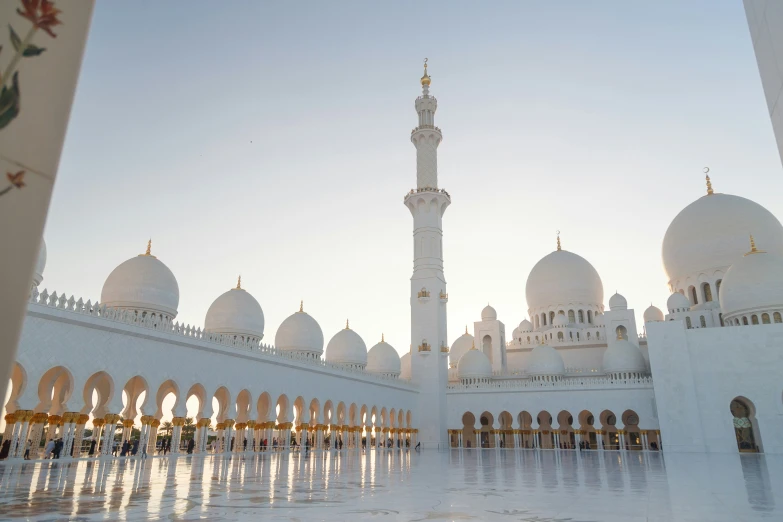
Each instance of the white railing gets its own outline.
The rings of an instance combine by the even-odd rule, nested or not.
[[[586,389],[633,386],[652,387],[653,381],[651,376],[622,379],[600,376],[590,377],[563,377],[558,380],[548,381],[533,380],[528,378],[497,380],[475,385],[466,385],[459,383],[451,383],[447,384],[447,390],[505,389]]]
[[[252,338],[208,332],[198,327],[183,324],[152,314],[143,314],[134,310],[119,309],[81,299],[75,300],[73,296],[69,297],[64,294],[50,293],[45,289],[39,293],[37,287],[33,287],[29,302],[34,305],[62,310],[81,315],[152,330],[180,337],[253,352],[300,363],[304,366],[324,368],[346,375],[357,376],[384,382],[392,381],[397,384],[411,388],[415,388],[408,380],[402,380],[390,375],[374,374],[359,368],[347,368],[301,352],[289,352],[276,349],[273,345],[264,343]]]

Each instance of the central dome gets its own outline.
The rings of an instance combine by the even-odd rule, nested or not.
[[[212,304],[208,310],[205,320],[205,330],[213,333],[247,336],[262,339],[264,330],[264,314],[258,301],[238,284],[237,288],[233,288],[219,296]]]
[[[532,316],[535,311],[572,304],[590,305],[603,310],[603,286],[599,275],[593,266],[581,256],[565,250],[556,250],[543,258],[534,266],[529,275],[526,285],[526,293],[527,303]]]
[[[757,241],[770,253],[783,255],[783,227],[776,217],[763,207],[752,201],[735,195],[715,193],[703,196],[686,207],[676,216],[668,228],[663,239],[662,254],[664,268],[673,290],[683,289],[686,285],[685,279],[690,276],[698,277],[699,272],[715,269],[725,270],[739,260],[747,250],[748,234],[753,234]]]
[[[159,313],[172,317],[176,317],[179,298],[179,290],[177,281],[169,268],[154,256],[150,254],[149,245],[147,253],[132,258],[122,263],[113,270],[105,281],[101,295],[101,303],[109,307]]]

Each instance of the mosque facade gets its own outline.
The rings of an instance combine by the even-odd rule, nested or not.
[[[176,322],[180,295],[176,277],[148,246],[146,252],[121,263],[107,278],[97,303],[41,288],[47,252],[43,241],[29,300],[27,315],[5,407],[7,458],[21,458],[25,442],[62,438],[66,457],[84,447],[85,427],[93,430],[96,457],[110,455],[117,428],[126,440],[137,429],[140,446],[152,452],[164,415],[164,399],[174,396],[171,424],[172,453],[179,454],[189,401],[197,400],[193,434],[195,454],[208,451],[208,436],[217,435],[217,453],[262,451],[262,441],[279,440],[282,451],[308,440],[314,450],[357,450],[363,447],[388,447],[527,449],[588,449],[603,451],[783,452],[783,225],[767,210],[746,198],[714,192],[707,177],[707,192],[676,215],[663,239],[662,256],[671,294],[664,310],[651,306],[643,312],[644,330],[637,331],[636,313],[618,292],[606,299],[600,275],[584,257],[564,249],[558,237],[556,248],[533,267],[525,284],[529,316],[508,330],[489,304],[464,334],[450,343],[447,337],[448,300],[442,246],[445,213],[452,196],[438,185],[437,151],[443,135],[435,123],[437,104],[425,64],[421,95],[414,101],[419,122],[410,135],[417,154],[417,185],[403,199],[413,218],[414,267],[410,282],[411,345],[403,357],[382,338],[368,350],[366,341],[347,324],[326,342],[320,324],[301,306],[278,326],[272,344],[266,340],[264,315],[260,303],[238,283],[211,304],[202,327]]]

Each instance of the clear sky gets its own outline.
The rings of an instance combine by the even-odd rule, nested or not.
[[[200,326],[213,299],[236,284],[237,274],[263,307],[266,318],[265,342],[273,342],[278,325],[304,301],[305,309],[319,321],[327,342],[348,319],[370,348],[384,334],[401,353],[410,344],[409,280],[412,270],[412,218],[403,204],[404,194],[415,185],[415,150],[408,137],[417,120],[412,103],[419,93],[423,57],[428,57],[444,140],[439,149],[439,180],[453,198],[444,220],[445,271],[449,287],[449,335],[451,343],[490,301],[509,332],[526,316],[525,283],[532,265],[555,248],[555,230],[561,230],[563,247],[589,259],[603,279],[606,300],[618,289],[638,315],[652,302],[663,308],[668,294],[659,251],[664,232],[677,211],[705,193],[702,167],[710,166],[715,190],[749,197],[783,218],[783,180],[741,0],[557,2],[311,2],[203,1],[97,2],[46,233],[49,255],[43,287],[92,300],[99,299],[104,279],[117,264],[142,252],[151,236],[154,254],[171,268],[180,285],[179,320]]]

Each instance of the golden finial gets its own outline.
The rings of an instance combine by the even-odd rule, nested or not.
[[[239,275],[238,278],[236,289],[241,289],[241,275]]]
[[[755,243],[755,240],[752,234],[750,236],[750,240],[751,250],[745,254],[744,253],[745,256],[753,254],[761,253],[765,253],[765,251],[758,250]]]
[[[429,86],[431,83],[431,79],[428,75],[427,70],[428,65],[427,64],[428,59],[426,57],[424,60],[424,74],[421,79],[421,82],[422,86]]]
[[[349,321],[350,320],[346,319],[346,325],[345,329],[350,329],[349,326]]]
[[[467,336],[468,332],[468,327],[466,323],[465,329],[465,333]]]
[[[560,251],[561,249],[560,232],[561,231],[557,230],[557,251]]]
[[[471,350],[476,350],[475,345],[475,341],[473,341],[472,344]]]
[[[383,343],[385,342],[385,338],[383,333],[382,332],[382,337],[381,342]]]
[[[299,311],[300,313],[303,312],[303,300],[300,300],[300,307]]]
[[[709,167],[705,167],[703,170],[704,174],[705,173],[707,189],[707,195],[712,195],[714,194],[712,186],[710,177],[708,174],[710,170]]]
[[[147,246],[146,251],[144,255],[149,256],[151,256],[151,238],[149,238]]]

